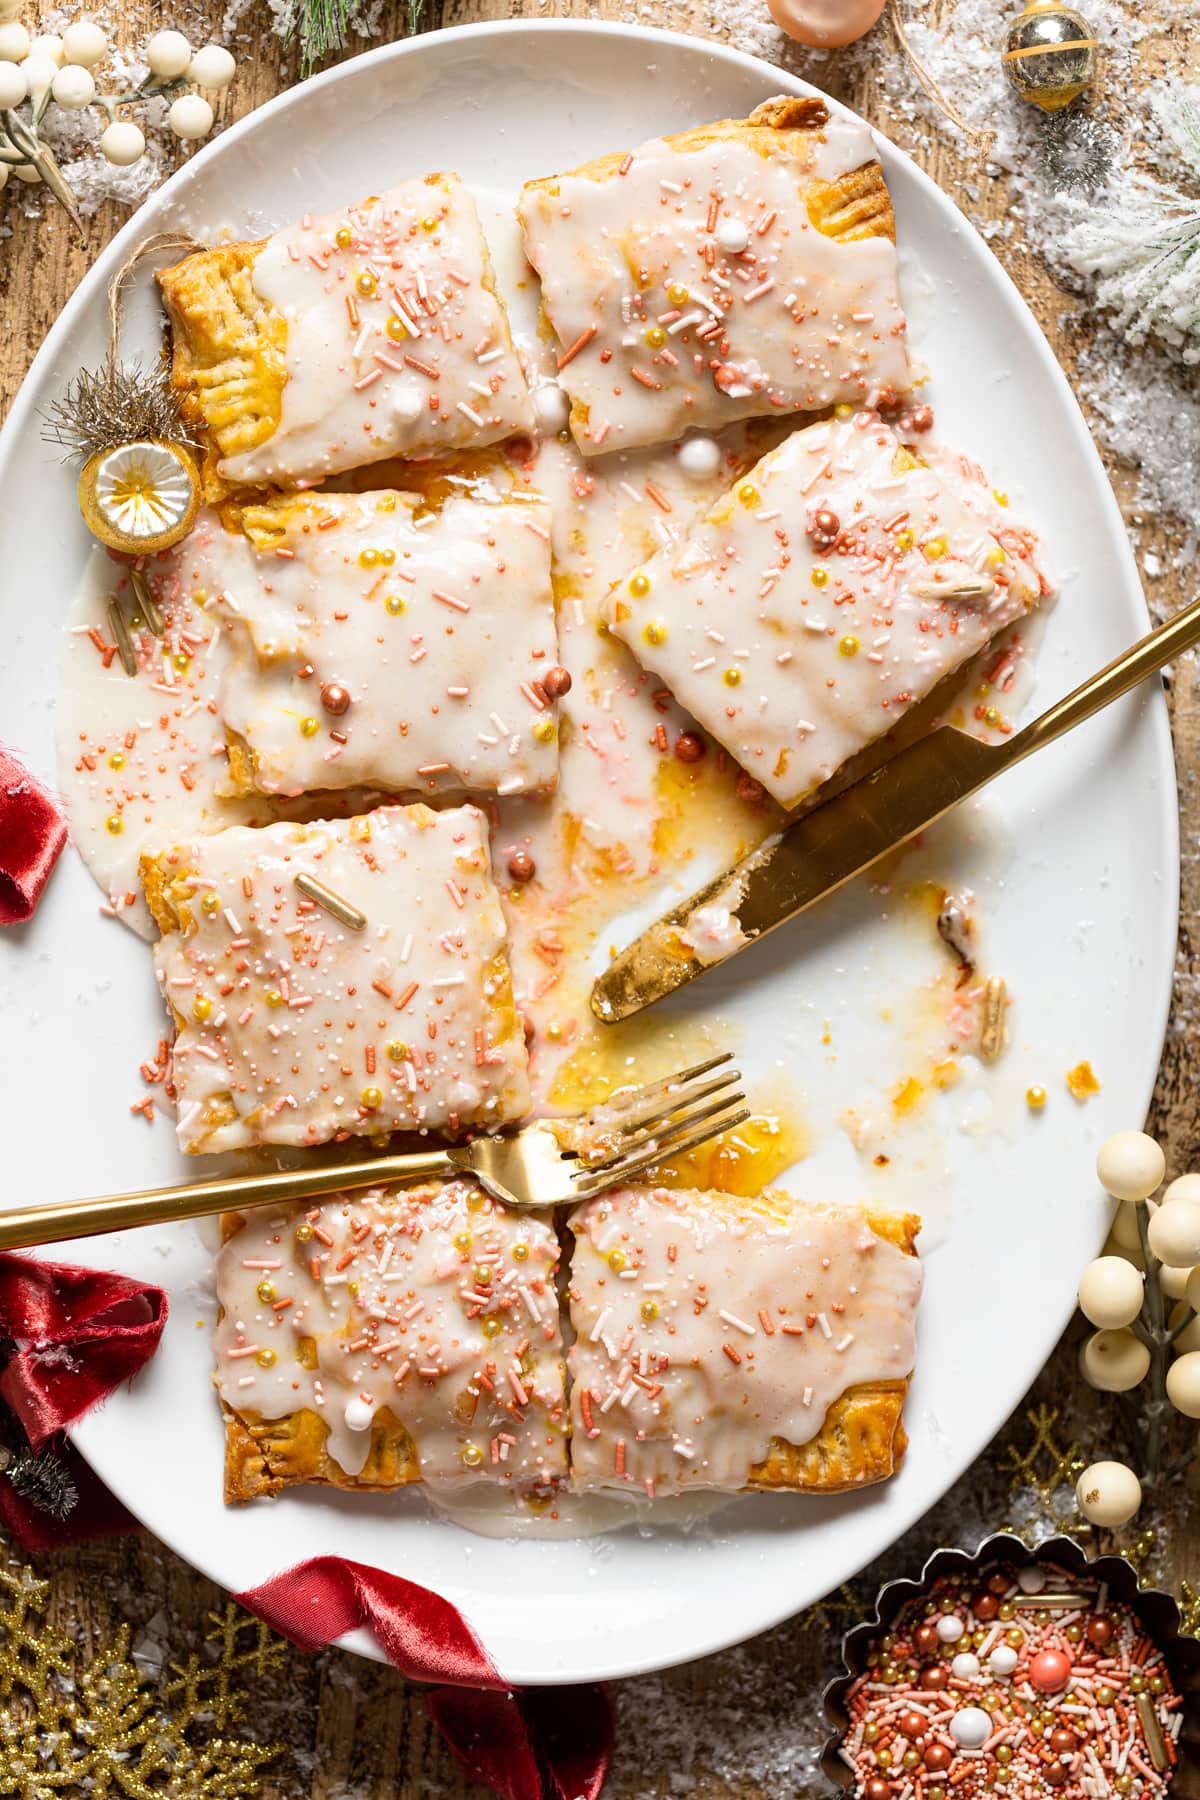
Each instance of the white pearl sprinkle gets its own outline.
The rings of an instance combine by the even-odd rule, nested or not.
[[[749,233],[747,227],[739,218],[725,218],[718,223],[715,234],[716,240],[720,248],[728,254],[738,254],[746,248],[749,240]]]
[[[1012,1674],[1017,1666],[1018,1654],[1010,1645],[998,1645],[990,1654],[988,1661],[990,1670],[998,1676],[1007,1676]]]
[[[979,1749],[987,1740],[993,1729],[990,1715],[981,1708],[968,1706],[955,1713],[950,1722],[950,1732],[956,1744],[962,1749]]]
[[[534,388],[532,399],[534,413],[539,429],[546,434],[554,434],[564,429],[568,423],[570,407],[569,398],[561,386],[552,381]]]
[[[680,470],[690,481],[710,478],[719,471],[721,460],[720,447],[714,438],[701,434],[688,437],[680,447],[678,458]]]
[[[345,1407],[345,1423],[348,1430],[355,1431],[363,1431],[369,1428],[375,1411],[374,1406],[356,1395]]]
[[[977,1657],[973,1653],[963,1652],[954,1657],[951,1664],[951,1669],[954,1676],[960,1679],[969,1679],[979,1674],[981,1666]]]
[[[395,416],[401,422],[414,423],[421,417],[424,407],[420,391],[411,383],[397,388],[392,398],[392,409]]]
[[[1017,1583],[1022,1593],[1029,1595],[1037,1594],[1043,1591],[1046,1585],[1046,1577],[1044,1572],[1038,1564],[1028,1564],[1020,1570],[1017,1577]]]
[[[936,1627],[938,1638],[944,1643],[953,1643],[963,1636],[965,1627],[961,1618],[953,1614],[946,1614],[939,1618]]]

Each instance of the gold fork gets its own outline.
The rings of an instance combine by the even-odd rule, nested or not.
[[[547,1207],[588,1198],[741,1124],[751,1116],[727,1052],[653,1082],[619,1091],[602,1109],[561,1123],[576,1141],[585,1142],[591,1125],[602,1143],[595,1156],[564,1148],[552,1122],[533,1122],[512,1135],[480,1136],[465,1144],[254,1175],[244,1175],[167,1188],[16,1209],[0,1214],[0,1249],[14,1249],[134,1227],[184,1220],[271,1203],[315,1199],[339,1192],[453,1174],[472,1175],[497,1199],[517,1207]]]

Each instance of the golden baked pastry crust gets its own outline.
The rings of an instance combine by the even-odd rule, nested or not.
[[[907,1446],[903,1410],[911,1378],[900,1381],[863,1384],[848,1390],[829,1410],[816,1437],[801,1447],[773,1437],[767,1458],[751,1470],[747,1490],[800,1490],[812,1493],[838,1493],[886,1480],[901,1467]],[[873,1232],[914,1257],[920,1220],[914,1216],[869,1213],[865,1216]]]
[[[172,328],[171,382],[183,417],[202,445],[202,480],[206,500],[219,500],[229,489],[218,473],[218,460],[255,449],[271,436],[280,422],[286,373],[286,322],[282,314],[257,294],[253,282],[253,266],[266,241],[243,241],[198,251],[158,274],[158,282]]]
[[[895,215],[880,162],[872,160],[830,182],[813,180],[806,187],[806,202],[812,223],[828,237],[846,241],[881,235],[895,242]],[[819,98],[780,96],[763,103],[747,119],[723,119],[667,136],[663,141],[673,149],[686,153],[705,150],[723,142],[734,141],[773,157],[786,147],[790,134],[819,133],[829,121],[828,107]],[[540,178],[526,183],[524,191],[558,194],[560,181],[568,176],[604,182],[618,175],[626,153],[616,152],[592,160],[558,176]]]
[[[327,1425],[316,1413],[306,1409],[277,1420],[263,1419],[250,1410],[235,1411],[221,1400],[225,1428],[224,1497],[228,1505],[271,1496],[295,1484],[318,1484],[359,1491],[388,1491],[420,1480],[419,1462],[411,1436],[387,1409],[381,1409],[372,1422],[370,1446],[362,1471],[349,1477],[326,1452]],[[221,1215],[221,1240],[223,1245],[240,1232],[247,1219],[243,1212]]]

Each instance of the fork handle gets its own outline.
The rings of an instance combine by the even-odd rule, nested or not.
[[[191,1219],[264,1204],[312,1199],[387,1182],[403,1183],[453,1171],[460,1165],[454,1153],[443,1148],[363,1159],[349,1163],[224,1178],[199,1183],[7,1210],[0,1214],[0,1250],[19,1249],[106,1232]]]

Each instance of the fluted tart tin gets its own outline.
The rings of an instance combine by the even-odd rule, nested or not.
[[[881,1588],[872,1616],[846,1633],[842,1648],[844,1670],[826,1689],[823,1707],[832,1730],[821,1764],[831,1782],[862,1800],[1085,1800],[1155,1800],[1167,1791],[1186,1800],[1200,1796],[1200,1641],[1181,1634],[1179,1608],[1168,1593],[1142,1586],[1133,1565],[1116,1554],[1089,1559],[1079,1543],[1062,1535],[1030,1546],[1010,1533],[985,1538],[974,1552],[948,1547],[933,1552],[916,1579],[899,1578]]]

